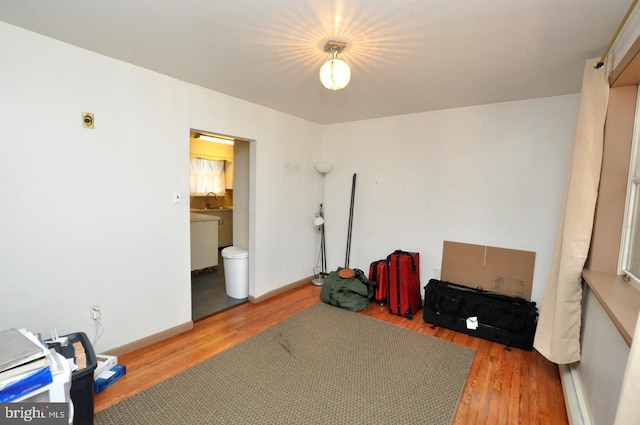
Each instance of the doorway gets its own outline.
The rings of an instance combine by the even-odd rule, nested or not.
[[[190,215],[193,222],[193,214],[201,214],[212,215],[220,218],[218,229],[219,233],[217,259],[214,266],[192,270],[191,277],[192,321],[199,320],[248,301],[248,298],[237,300],[226,295],[224,264],[222,250],[226,247],[232,245],[248,248],[249,244],[249,208],[250,140],[222,135],[225,140],[233,140],[232,145],[200,140],[200,135],[220,136],[219,134],[197,130],[190,130],[190,158],[204,158],[217,161],[224,161],[225,188],[223,192],[218,189],[215,194],[209,193],[190,193]]]
[[[243,303],[248,299],[235,299],[227,296],[225,286],[224,263],[221,254],[222,249],[218,249],[218,265],[215,269],[196,271],[192,272],[191,277],[192,319],[194,321],[202,319],[223,311]]]

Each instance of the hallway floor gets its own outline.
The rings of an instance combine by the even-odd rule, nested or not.
[[[225,289],[224,264],[219,249],[218,254],[219,258],[218,267],[214,270],[200,271],[196,273],[192,273],[191,282],[192,306],[192,320],[196,321],[220,312],[237,305],[245,302],[249,299],[235,299],[227,296]]]

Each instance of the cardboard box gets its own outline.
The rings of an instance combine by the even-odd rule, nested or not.
[[[507,295],[520,297],[530,301],[535,263],[535,252],[517,250],[454,242],[444,241],[441,274],[441,280],[456,283],[475,288],[480,288],[490,291]]]

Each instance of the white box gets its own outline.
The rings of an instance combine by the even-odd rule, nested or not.
[[[96,357],[97,365],[94,371],[94,379],[97,379],[102,372],[110,370],[113,367],[119,362],[117,356],[106,355],[102,354],[98,354]]]

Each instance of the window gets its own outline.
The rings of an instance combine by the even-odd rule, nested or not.
[[[636,103],[636,111],[630,160],[629,173],[627,183],[627,191],[625,209],[624,222],[619,263],[619,273],[627,276],[635,287],[640,288],[640,113],[638,109],[640,106],[640,91]]]
[[[225,175],[224,170],[225,164],[225,160],[213,160],[201,158],[192,158],[190,161],[190,194],[205,195],[212,192],[218,195],[226,195]]]

